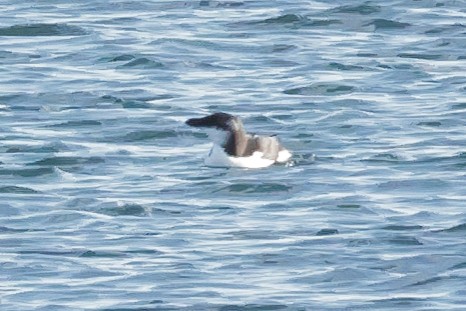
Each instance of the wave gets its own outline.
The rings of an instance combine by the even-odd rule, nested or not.
[[[110,95],[105,95],[100,98],[105,101],[110,101],[115,104],[119,104],[122,107],[126,109],[148,109],[156,107],[159,110],[167,110],[171,109],[171,105],[159,105],[157,106],[150,102],[155,101],[170,99],[177,97],[175,95],[167,94],[162,94],[160,95],[151,96],[139,98],[131,98],[127,99],[114,96]]]
[[[234,183],[236,184],[229,185],[213,192],[224,192],[224,191],[232,193],[267,193],[286,192],[290,191],[293,187],[291,186],[279,183],[263,183],[259,184],[247,183]]]
[[[105,207],[100,209],[99,212],[106,215],[115,216],[147,216],[148,214],[144,206],[138,204],[132,203],[128,203],[130,204],[125,204],[121,206]]]
[[[360,161],[369,162],[397,162],[401,161],[401,160],[398,155],[391,153],[379,153],[367,159],[364,159]]]
[[[267,311],[282,310],[289,309],[289,306],[280,304],[247,304],[243,305],[229,305],[219,306],[216,310],[223,311]]]
[[[419,164],[419,165],[432,163],[435,165],[445,164],[447,166],[459,167],[461,168],[466,165],[465,158],[466,160],[465,152],[462,152],[448,156],[438,156],[419,158],[408,158],[392,153],[389,152],[385,153],[381,153],[373,155],[359,161],[366,162],[386,164],[390,163],[399,164]],[[412,186],[418,185],[418,186],[423,184],[428,186],[437,184],[438,187],[444,184],[444,180],[434,179],[432,180],[426,180],[423,182],[419,180],[408,180],[388,182],[379,186],[383,187],[400,185],[403,184],[407,185],[412,183]],[[422,146],[433,142],[424,140],[418,143],[412,144],[409,146]],[[431,124],[417,124],[421,126],[438,127],[437,123]]]
[[[354,91],[355,88],[352,86],[340,84],[329,84],[319,83],[308,86],[293,88],[283,91],[284,94],[291,95],[327,95],[325,94],[331,95],[348,94]]]
[[[142,130],[138,131],[131,132],[118,139],[117,137],[117,140],[121,140],[126,142],[143,141],[143,140],[160,139],[173,138],[178,136],[177,132],[174,130]]]
[[[323,229],[319,230],[316,234],[316,236],[323,236],[334,235],[339,234],[339,231],[336,229],[332,229],[326,228],[328,229]]]
[[[53,174],[54,172],[53,168],[49,167],[43,167],[43,168],[21,169],[0,169],[0,176],[11,176],[30,177],[36,177],[40,176]]]
[[[70,128],[81,127],[96,126],[100,126],[103,124],[99,121],[93,120],[78,120],[76,121],[69,121],[57,124],[47,126],[47,127],[58,128],[65,128],[72,127]]]
[[[438,127],[442,125],[442,123],[437,121],[421,121],[423,122],[419,122],[415,125],[421,126],[432,127]]]
[[[425,34],[439,34],[447,32],[450,34],[448,35],[452,35],[453,33],[460,34],[460,32],[464,32],[466,28],[466,25],[458,24],[457,22],[457,24],[442,26],[433,28],[429,30],[425,31]]]
[[[394,231],[403,231],[420,230],[424,228],[424,227],[420,225],[389,225],[382,227],[383,230]]]
[[[140,57],[132,60],[127,63],[117,67],[117,69],[133,68],[144,69],[154,69],[161,68],[165,67],[163,63],[150,59],[146,57]]]
[[[379,184],[377,188],[389,191],[401,190],[402,191],[413,191],[413,189],[425,189],[423,190],[432,189],[440,189],[445,187],[449,184],[443,180],[439,179],[407,179],[403,180],[396,180],[384,182]]]
[[[418,245],[422,245],[424,244],[414,237],[408,236],[398,236],[388,239],[388,242],[392,244],[400,245],[404,246],[405,245],[411,245],[415,246]]]
[[[28,164],[28,165],[49,166],[67,166],[87,164],[97,164],[105,162],[103,158],[99,157],[85,157],[63,156],[55,156],[53,157],[48,157]]]
[[[35,231],[37,230],[25,229],[18,229],[12,228],[1,226],[0,227],[0,233],[23,233],[31,231]]]
[[[37,24],[15,25],[13,26],[0,28],[0,36],[79,36],[86,35],[87,31],[81,27],[64,24],[47,24],[39,23]]]
[[[466,103],[458,103],[460,104],[455,104],[451,106],[451,108],[457,110],[461,110],[466,109]]]
[[[65,257],[118,257],[122,257],[126,255],[122,252],[99,251],[85,250],[66,251],[48,250],[23,250],[18,252],[19,254],[36,255],[56,256]]]
[[[397,54],[397,57],[404,58],[416,59],[429,60],[438,60],[442,58],[442,55],[438,54],[428,54],[410,53],[401,53]]]
[[[129,61],[132,60],[136,58],[134,55],[128,54],[123,54],[111,58],[106,61],[111,62]]]
[[[403,29],[411,26],[411,24],[409,23],[405,23],[391,20],[383,19],[375,19],[370,22],[364,25],[365,26],[371,26],[375,27],[375,30],[392,29]]]
[[[47,144],[40,146],[21,145],[15,146],[15,145],[8,147],[8,149],[4,152],[7,153],[53,153],[62,151],[67,150],[67,148],[64,144],[60,143],[56,143],[52,144]]]
[[[347,209],[357,209],[361,208],[361,205],[357,204],[338,204],[337,206],[338,208]]]
[[[450,232],[448,233],[455,232],[466,232],[466,223],[465,223],[458,225],[445,229],[438,231],[441,232]]]
[[[245,25],[266,25],[271,26],[271,25],[291,27],[296,28],[319,27],[327,26],[335,24],[341,24],[341,21],[336,19],[311,19],[310,17],[297,14],[285,14],[274,17],[272,17],[257,21],[246,22]]]
[[[335,62],[331,62],[329,65],[330,68],[339,70],[344,71],[364,70],[366,69],[366,68],[362,66],[352,65],[347,65]]]
[[[7,193],[26,194],[34,194],[39,193],[39,192],[33,189],[27,187],[15,186],[1,186],[0,189],[0,193]]]
[[[271,24],[286,24],[300,22],[307,20],[307,18],[299,15],[293,14],[286,14],[277,17],[269,18],[260,21],[260,23]]]
[[[345,5],[334,8],[329,10],[328,12],[331,13],[344,13],[353,14],[368,15],[380,12],[381,11],[381,7],[377,5],[374,5],[367,3],[363,4],[357,5]]]
[[[240,1],[216,1],[202,0],[198,2],[199,7],[206,7],[227,8],[231,7],[234,8],[239,7],[244,5],[244,2]],[[196,5],[194,2],[193,5]]]

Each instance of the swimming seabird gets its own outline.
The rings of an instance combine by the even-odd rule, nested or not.
[[[205,162],[206,166],[221,167],[261,168],[269,166],[275,163],[285,163],[290,159],[291,153],[283,147],[276,136],[259,136],[246,133],[240,118],[227,113],[219,112],[202,118],[192,118],[187,120],[186,124],[190,126],[208,128],[209,137],[213,140],[214,144]]]

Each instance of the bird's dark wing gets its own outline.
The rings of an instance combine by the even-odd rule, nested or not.
[[[276,160],[279,152],[282,148],[279,141],[277,137],[271,136],[273,137],[267,137],[257,136],[253,138],[256,140],[256,145],[257,151],[258,151],[263,153],[263,158],[269,159],[272,160]]]
[[[232,134],[227,141],[224,147],[227,154],[238,157],[245,157],[250,156],[257,151],[263,153],[263,158],[273,160],[275,161],[278,157],[278,153],[283,149],[277,137],[273,136],[264,136],[239,135]]]

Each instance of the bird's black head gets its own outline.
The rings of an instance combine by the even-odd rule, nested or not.
[[[218,112],[211,115],[201,118],[192,118],[187,120],[186,123],[187,125],[195,127],[202,127],[213,128],[225,131],[232,131],[232,124],[237,118],[227,113]]]

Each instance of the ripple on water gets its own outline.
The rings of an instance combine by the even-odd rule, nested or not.
[[[336,69],[342,71],[349,71],[362,70],[366,70],[366,68],[362,66],[356,65],[347,65],[340,63],[335,62],[331,62],[330,64],[329,62],[329,68],[334,69]]]
[[[34,194],[39,193],[39,192],[33,189],[27,187],[15,186],[0,186],[0,193],[6,193],[25,194]]]
[[[317,232],[316,235],[317,236],[322,236],[335,235],[339,233],[340,232],[336,229],[326,228],[327,229],[322,229]]]
[[[18,252],[19,254],[28,255],[43,255],[47,256],[70,257],[94,257],[107,258],[124,257],[125,255],[124,253],[120,252],[103,251],[81,250],[62,251],[60,250],[23,250]]]
[[[167,104],[159,105],[155,105],[153,101],[161,101],[169,99],[175,98],[176,96],[172,94],[163,94],[159,95],[152,95],[147,97],[129,98],[122,98],[110,95],[105,95],[100,98],[105,101],[109,101],[115,104],[121,105],[123,108],[128,109],[136,108],[137,109],[151,109],[164,110],[169,110],[173,107]]]
[[[341,6],[328,10],[328,13],[332,14],[333,13],[359,14],[364,15],[368,15],[380,12],[381,11],[381,7],[377,5],[375,5],[369,2],[366,2],[366,3],[358,5],[345,5]]]
[[[49,127],[56,128],[66,128],[70,127],[71,128],[82,127],[86,127],[101,126],[102,124],[102,122],[95,120],[78,120],[74,121],[69,121],[57,124],[47,126]]]
[[[400,53],[396,55],[401,58],[408,58],[426,60],[438,60],[442,58],[443,56],[440,54],[434,54],[416,53]]]
[[[368,162],[373,162],[378,163],[376,162],[387,163],[396,163],[403,160],[400,159],[399,156],[393,153],[380,153],[369,157],[371,158],[361,160],[361,161]]]
[[[118,66],[117,69],[156,69],[165,67],[163,63],[149,58],[147,57],[141,57],[133,59],[125,64]]]
[[[323,27],[341,23],[341,21],[337,19],[332,19],[312,18],[308,16],[301,15],[295,14],[286,14],[261,20],[242,23],[242,25],[261,25],[269,27],[277,27],[296,28],[294,29],[302,28],[319,27]]]
[[[424,244],[421,242],[416,238],[412,236],[405,236],[399,235],[401,236],[396,236],[388,239],[388,242],[395,245],[406,246],[419,246]]]
[[[456,233],[466,232],[466,223],[464,223],[445,229],[439,231],[439,232]]]
[[[52,174],[56,171],[51,167],[46,167],[44,168],[22,169],[0,169],[0,176],[12,176],[31,177],[35,177],[47,175]]]
[[[288,24],[292,23],[303,22],[307,20],[307,18],[303,16],[295,14],[286,14],[276,17],[268,18],[255,23],[272,24]]]
[[[0,217],[7,217],[14,216],[20,214],[20,210],[17,208],[5,203],[1,202],[0,203]]]
[[[241,7],[245,5],[245,2],[241,1],[226,1],[208,0],[202,0],[198,2],[199,7],[205,7],[224,8],[234,8]]]
[[[378,185],[379,189],[395,191],[403,191],[407,192],[412,191],[415,189],[434,190],[438,190],[444,188],[448,185],[444,180],[436,179],[408,179],[404,180],[394,180],[383,182]]]
[[[106,61],[111,62],[115,62],[126,61],[130,61],[136,58],[137,57],[131,54],[122,54],[111,58]]]
[[[280,304],[248,304],[240,305],[236,304],[233,304],[229,305],[221,306],[217,309],[220,311],[267,311],[282,310],[289,309],[289,306]]]
[[[47,166],[59,166],[57,167],[66,166],[84,165],[89,164],[97,164],[105,162],[104,158],[98,157],[88,157],[68,156],[56,156],[52,157],[48,157],[28,164],[28,165]]]
[[[416,124],[419,126],[434,127],[438,127],[442,125],[442,123],[438,121],[423,121]]]
[[[424,227],[420,225],[389,225],[382,227],[383,230],[394,231],[405,231],[418,230],[422,230]]]
[[[466,29],[466,25],[456,23],[452,25],[446,25],[438,27],[433,28],[424,32],[427,34],[432,34],[434,35],[443,33],[456,34],[460,35],[460,33],[465,31]]]
[[[363,26],[372,26],[377,30],[398,29],[404,29],[411,26],[411,24],[387,19],[373,19],[373,20]]]
[[[50,143],[52,144],[46,143],[48,144],[38,145],[39,146],[33,145],[15,145],[8,147],[8,149],[4,152],[9,153],[54,153],[62,151],[66,151],[70,149],[64,144],[62,143]]]
[[[37,24],[15,25],[13,26],[0,28],[0,36],[79,36],[86,35],[87,31],[81,27],[65,24],[53,24],[39,23]]]
[[[287,184],[277,183],[258,183],[260,184],[252,183],[234,183],[236,184],[229,185],[218,190],[212,192],[218,192],[241,193],[246,193],[250,194],[255,193],[270,193],[285,192],[289,192],[293,187]]]
[[[176,132],[178,131],[172,130],[140,130],[132,132],[125,134],[125,135],[119,139],[117,138],[115,139],[111,139],[117,141],[119,140],[127,142],[141,141],[148,140],[164,139],[177,137],[179,133]]]
[[[307,86],[287,89],[283,92],[288,95],[333,95],[348,94],[354,91],[355,88],[353,86],[338,84],[326,84],[320,83]]]
[[[347,209],[357,209],[361,208],[361,205],[357,204],[338,204],[337,206],[338,208]]]
[[[99,211],[100,213],[112,216],[132,216],[143,217],[148,216],[148,212],[146,208],[143,206],[138,204],[132,203],[128,203],[126,204],[100,208]]]
[[[388,308],[393,308],[397,310],[403,308],[403,309],[408,308],[413,308],[420,305],[428,304],[428,299],[424,298],[399,297],[398,298],[378,299],[370,301],[374,303],[371,305],[375,307]]]

